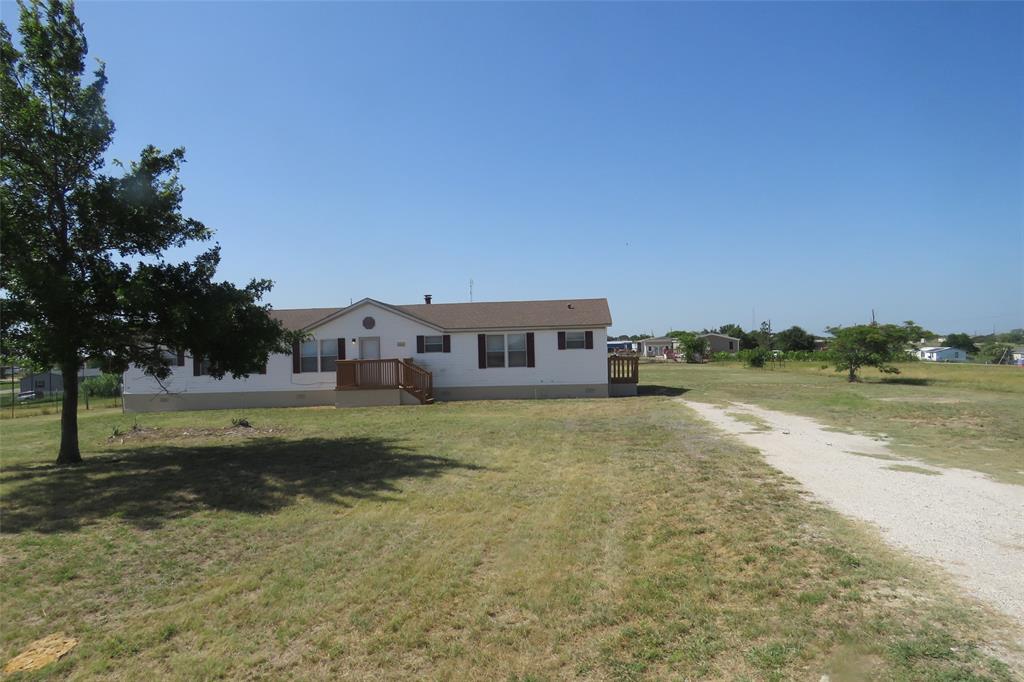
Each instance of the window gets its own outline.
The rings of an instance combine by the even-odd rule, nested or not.
[[[200,359],[196,365],[194,374],[197,376],[209,376],[212,363],[208,358],[204,358]]]
[[[319,368],[318,365],[318,344],[316,340],[309,340],[301,342],[300,353],[300,372],[317,372]]]
[[[338,339],[325,339],[320,341],[320,371],[324,372],[335,371],[336,367],[336,362],[338,358]]]
[[[486,363],[488,368],[501,367],[505,367],[505,335],[497,334],[499,335],[486,335]]]
[[[734,342],[729,340],[728,345],[729,350],[734,350]]]
[[[584,349],[586,346],[586,337],[584,331],[566,331],[566,349]]]
[[[443,335],[429,336],[430,335],[424,337],[424,353],[438,353],[443,352]]]
[[[527,347],[526,334],[507,334],[508,360],[508,367],[527,367]]]

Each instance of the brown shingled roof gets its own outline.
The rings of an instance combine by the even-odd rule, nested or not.
[[[610,327],[612,322],[607,300],[603,298],[593,299],[570,299],[543,301],[530,301],[400,305],[395,308],[447,330],[505,329],[571,327]]]
[[[612,322],[607,300],[603,298],[593,299],[565,299],[545,301],[529,301],[399,305],[389,307],[445,330],[472,330],[495,329],[600,327],[610,327]],[[312,308],[308,309],[286,309],[272,310],[271,315],[282,322],[287,329],[296,330],[306,329],[323,320],[336,317],[345,308]]]
[[[332,316],[342,310],[342,308],[309,308],[305,309],[278,309],[270,311],[271,317],[280,321],[286,329],[294,331],[303,329],[329,316]]]

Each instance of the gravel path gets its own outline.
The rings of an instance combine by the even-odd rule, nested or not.
[[[944,566],[966,590],[1012,617],[1024,628],[1024,486],[998,482],[974,471],[939,467],[893,455],[885,441],[862,435],[833,432],[812,419],[738,403],[726,407],[680,400],[711,423],[761,451],[768,463],[795,479],[839,512],[877,525],[888,542]],[[767,430],[729,414],[750,415],[765,423]],[[893,466],[911,466],[911,470],[893,470]]]

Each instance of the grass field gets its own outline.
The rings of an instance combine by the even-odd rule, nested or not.
[[[791,482],[765,465],[756,453],[718,435],[668,398],[655,396],[618,400],[459,403],[360,410],[290,409],[246,411],[253,429],[231,428],[235,411],[126,416],[110,409],[81,414],[84,466],[53,469],[57,427],[55,415],[9,420],[2,428],[2,625],[0,652],[5,660],[37,637],[59,631],[81,639],[76,651],[35,677],[137,679],[711,679],[864,679],[1003,680],[1015,677],[991,647],[1003,634],[1004,622],[953,595],[945,582],[881,546],[873,535],[802,497]]]
[[[863,381],[851,384],[830,368],[822,369],[820,363],[790,362],[782,369],[749,369],[737,363],[711,363],[704,365],[666,363],[641,365],[641,382],[684,392],[687,399],[719,403],[744,402],[815,418],[836,429],[891,436],[895,452],[941,465],[977,470],[1003,481],[1024,485],[1024,370],[1017,367],[964,364],[913,363],[902,365],[900,375],[882,375],[872,368],[862,370]]]

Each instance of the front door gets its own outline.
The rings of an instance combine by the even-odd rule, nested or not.
[[[359,337],[360,360],[373,360],[380,359],[380,341],[379,337]]]

